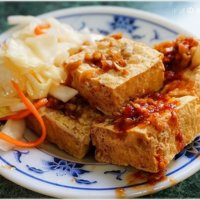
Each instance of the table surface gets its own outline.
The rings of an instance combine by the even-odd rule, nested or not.
[[[181,26],[195,35],[200,36],[200,20],[196,20],[200,18],[200,2],[130,2],[126,1],[122,2],[47,2],[0,2],[0,33],[1,33],[9,28],[6,21],[8,15],[38,15],[46,12],[65,8],[82,6],[95,5],[110,5],[126,7],[130,7],[147,11],[155,13],[160,15],[177,24]],[[186,180],[174,186],[163,191],[161,191],[155,194],[146,196],[148,198],[200,198],[200,172],[198,172]],[[51,198],[31,191],[23,188],[7,180],[0,176],[0,198]]]

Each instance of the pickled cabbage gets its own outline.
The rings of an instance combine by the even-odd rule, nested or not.
[[[31,101],[36,100],[47,96],[52,88],[59,85],[64,82],[66,78],[66,74],[62,65],[63,61],[67,59],[69,55],[68,50],[71,48],[77,48],[85,41],[91,39],[91,34],[77,32],[68,25],[66,24],[62,24],[58,21],[56,19],[50,18],[42,20],[31,16],[24,17],[22,16],[18,16],[14,17],[10,17],[8,21],[12,24],[19,24],[22,28],[16,32],[1,45],[0,50],[0,118],[11,113],[13,105],[21,102],[11,84],[11,80],[17,82],[22,90]],[[42,34],[36,34],[36,28],[48,23],[49,27],[43,30]]]

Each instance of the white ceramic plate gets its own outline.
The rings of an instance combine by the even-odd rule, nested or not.
[[[40,193],[59,198],[104,198],[127,197],[136,197],[148,194],[164,189],[182,181],[196,172],[200,169],[200,161],[198,158],[198,153],[200,150],[200,137],[197,137],[193,143],[185,148],[171,163],[167,170],[165,180],[153,185],[146,184],[144,180],[138,178],[133,174],[137,171],[132,168],[96,163],[90,155],[80,163],[69,156],[52,145],[48,144],[44,144],[41,149],[18,149],[4,153],[0,152],[0,171],[1,175],[14,182],[24,187]],[[115,7],[81,7],[83,8],[66,9],[53,12],[42,15],[42,17],[53,16],[65,23],[72,25],[75,29],[80,30],[87,26],[92,31],[103,34],[108,34],[121,31],[127,36],[133,39],[147,43],[151,45],[160,41],[175,38],[180,33],[187,33],[187,32],[163,19],[161,17],[137,10]],[[5,40],[17,27],[3,34],[0,38],[0,41]],[[35,136],[30,133],[26,135],[27,140]]]

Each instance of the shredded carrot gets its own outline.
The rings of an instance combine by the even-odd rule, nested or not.
[[[18,85],[18,84],[13,81],[11,81],[14,88],[17,92],[22,101],[26,106],[29,111],[33,114],[38,121],[41,127],[41,132],[42,132],[40,137],[36,140],[32,142],[26,142],[20,141],[9,136],[4,133],[0,132],[0,139],[1,139],[7,142],[16,146],[25,148],[29,147],[29,148],[37,146],[43,143],[46,137],[46,128],[43,120],[39,113],[35,107],[32,103],[24,94]]]
[[[50,27],[50,24],[46,23],[46,24],[39,25],[35,27],[34,31],[35,35],[39,35],[44,34],[44,30],[47,29],[51,28]]]
[[[0,121],[7,120],[19,120],[24,118],[31,114],[31,111],[29,110],[22,110],[24,111],[20,111],[12,115],[7,116],[2,118],[0,118]],[[38,109],[46,105],[48,101],[46,98],[44,98],[37,101],[37,102],[32,105],[34,105],[36,109]]]

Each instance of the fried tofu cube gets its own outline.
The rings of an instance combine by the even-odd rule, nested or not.
[[[181,151],[185,145],[189,144],[200,132],[200,106],[198,97],[192,96],[184,96],[186,97],[172,98],[179,102],[178,106],[173,110],[167,110],[158,114],[159,113],[150,114],[150,123],[141,123],[128,129],[125,132],[117,130],[113,122],[101,123],[94,126],[91,132],[92,142],[96,149],[96,160],[100,162],[109,163],[126,166],[130,165],[138,169],[154,173],[164,170],[177,153]]]
[[[78,90],[81,95],[94,107],[95,107],[104,113],[110,115],[119,110],[121,106],[131,98],[133,98],[157,91],[163,86],[164,76],[164,67],[162,61],[162,54],[142,43],[136,42],[132,40],[124,38],[110,36],[96,42],[96,44],[83,47],[79,52],[74,54],[67,60],[65,64],[68,75],[68,84]]]
[[[42,114],[44,122],[46,126],[47,132],[47,140],[52,143],[57,145],[58,147],[76,158],[80,159],[84,157],[87,153],[89,149],[91,144],[90,135],[90,131],[93,123],[101,117],[100,112],[91,108],[88,104],[78,97],[74,97],[73,99],[68,102],[64,104],[60,104],[60,103],[50,108],[46,108],[42,110]],[[41,133],[41,129],[36,119],[31,115],[26,120],[28,127],[36,133],[39,134]],[[62,106],[63,105],[63,109],[57,109]]]

